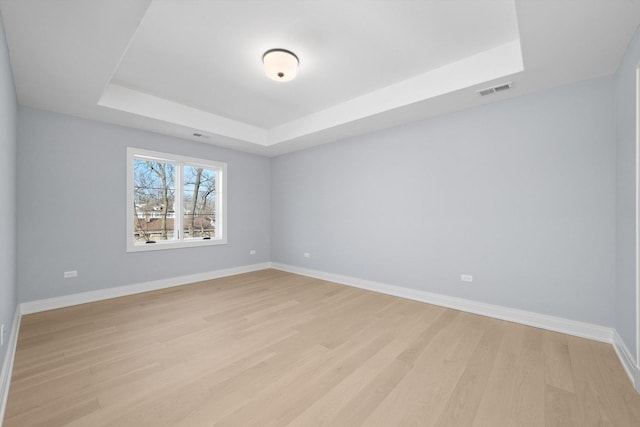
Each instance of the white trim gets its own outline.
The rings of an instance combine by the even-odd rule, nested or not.
[[[636,177],[635,188],[636,192],[635,197],[635,240],[636,260],[635,258],[636,300],[636,366],[640,366],[640,211],[640,122],[640,66],[636,70],[636,135],[635,152],[636,150],[635,167]]]
[[[271,263],[272,268],[284,271],[316,278],[359,288],[450,308],[517,323],[608,343],[613,343],[614,329],[593,324],[501,306],[495,305],[419,290],[352,277],[278,263]]]
[[[235,267],[208,272],[163,279],[123,286],[79,293],[63,296],[20,303],[20,311],[22,315],[92,302],[151,291],[189,284],[196,282],[215,279],[239,274],[262,270],[269,268],[270,264],[269,262],[250,265]]]
[[[205,246],[228,244],[227,231],[227,164],[223,162],[189,157],[167,153],[158,152],[131,147],[127,147],[127,194],[126,247],[127,252],[137,252]],[[134,207],[134,161],[137,157],[175,165],[176,171],[175,178],[174,235],[178,229],[177,239],[165,241],[158,241],[152,244],[138,244],[133,241],[135,228],[134,221],[135,214]],[[215,193],[216,225],[216,237],[207,240],[201,239],[184,239],[182,230],[183,219],[182,215],[184,194],[183,189],[184,166],[202,167],[216,171]]]
[[[400,108],[415,107],[439,96],[516,74],[524,70],[521,40],[517,39],[481,52],[374,91],[268,129],[231,119],[113,83],[108,84],[98,101],[98,105],[182,127],[189,131],[200,130],[204,133],[267,147],[298,139],[313,137],[314,134],[323,133],[330,129],[348,125],[356,131],[374,119],[376,115]],[[395,125],[401,125],[403,120],[392,120]]]
[[[508,321],[582,337],[612,344],[624,368],[636,389],[640,393],[640,369],[634,364],[632,355],[615,329],[568,319],[494,305],[388,284],[279,263],[266,262],[252,265],[235,267],[203,273],[176,277],[105,289],[22,303],[17,308],[8,347],[0,377],[0,426],[2,425],[17,342],[21,315],[54,309],[112,298],[183,285],[205,280],[209,280],[271,268],[350,286],[450,308]]]
[[[10,383],[17,344],[20,321],[21,321],[21,314],[19,306],[16,308],[12,327],[4,360],[0,374],[0,427],[3,423],[10,386]]]
[[[640,368],[637,367],[633,361],[633,357],[632,353],[628,348],[616,330],[614,330],[613,337],[613,345],[614,349],[632,383],[638,392],[640,392]]]
[[[347,276],[279,263],[266,262],[262,263],[164,279],[117,287],[22,303],[17,309],[0,380],[0,421],[4,412],[17,341],[20,316],[37,312],[55,309],[129,295],[156,290],[271,268],[372,291],[432,304],[481,315],[604,342],[612,344],[624,368],[635,387],[640,393],[640,369],[633,362],[633,357],[615,329],[588,323],[480,302]]]
[[[268,133],[266,129],[194,108],[113,83],[109,83],[104,90],[101,97],[98,101],[98,105],[109,108],[153,119],[186,127],[190,131],[199,130],[207,134],[213,134],[232,139],[247,142],[261,146],[266,146]]]

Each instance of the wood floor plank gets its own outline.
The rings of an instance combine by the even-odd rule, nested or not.
[[[576,387],[576,394],[580,410],[584,415],[585,425],[611,425],[619,427],[629,427],[638,425],[637,420],[631,419],[626,407],[627,403],[622,403],[625,391],[629,391],[630,384],[626,381],[622,382],[617,386],[610,383],[607,379],[609,372],[602,370],[599,363],[594,350],[605,344],[592,342],[573,337],[568,337],[569,348]],[[622,368],[617,360],[611,360],[612,365]],[[640,398],[635,392],[634,400],[638,402]],[[630,406],[634,406],[633,402]]]
[[[546,389],[545,378],[545,357],[543,351],[543,337],[544,331],[536,328],[527,328],[523,340],[523,348],[520,356],[518,372],[514,394],[516,412],[515,413],[515,425],[523,427],[541,427],[545,425],[545,393]]]
[[[546,385],[545,419],[545,427],[579,427],[584,425],[584,415],[579,411],[577,399],[575,394],[549,384]]]
[[[274,270],[266,270],[24,316],[22,320],[5,419],[4,427],[61,426],[75,427],[164,426],[194,427],[205,426],[356,426],[485,427],[600,426],[631,427],[640,426],[640,400],[610,345]]]
[[[443,412],[441,413],[436,425],[444,427],[451,426],[471,425],[474,419],[494,365],[498,349],[504,333],[499,321],[493,321],[487,327],[476,349],[472,355],[463,374],[456,385]]]
[[[510,325],[506,329],[502,342],[497,352],[495,363],[491,372],[476,415],[472,427],[491,427],[502,424],[509,425],[517,425],[515,417],[516,411],[515,396],[516,380],[518,376],[518,363],[522,348],[523,337],[525,328],[517,325]]]
[[[404,426],[433,426],[446,405],[451,394],[464,370],[482,335],[482,330],[471,327],[477,316],[455,312],[455,316],[430,343],[415,361],[413,368],[370,415],[362,425],[369,426],[399,425]]]
[[[544,336],[545,371],[545,383],[561,389],[570,393],[574,392],[573,376],[571,369],[571,364],[567,341],[567,336],[565,335],[550,331],[545,331]]]
[[[372,371],[379,372],[395,360],[405,347],[405,342],[394,340],[347,375],[342,381],[338,381],[336,386],[329,392],[325,393],[317,399],[291,422],[287,425],[293,427],[303,427],[311,425],[322,426],[336,426],[341,424],[335,417],[348,401],[358,396],[364,396],[363,391],[371,382],[370,376]]]

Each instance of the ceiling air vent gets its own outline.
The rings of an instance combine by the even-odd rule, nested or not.
[[[506,83],[495,86],[477,91],[481,96],[484,96],[511,89],[513,83],[509,82],[507,83]]]
[[[210,138],[210,135],[204,134],[199,132],[195,132],[191,134],[195,137],[196,137],[208,139]]]

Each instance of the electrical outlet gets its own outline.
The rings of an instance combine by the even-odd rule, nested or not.
[[[255,249],[251,249],[249,252],[250,255],[254,255],[256,254],[256,250]]]
[[[310,258],[311,256],[312,255],[308,252],[305,252],[304,255],[305,258]]]
[[[461,281],[468,282],[472,282],[473,280],[473,276],[471,275],[467,275],[463,274],[462,276],[461,274]]]
[[[76,270],[72,270],[74,271],[66,271],[63,273],[63,277],[66,278],[70,278],[77,277],[78,275],[78,271]]]

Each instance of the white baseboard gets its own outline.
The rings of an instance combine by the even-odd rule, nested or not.
[[[450,308],[481,315],[604,342],[612,344],[625,369],[636,389],[640,392],[640,370],[633,362],[631,354],[618,334],[614,329],[598,325],[501,306],[478,302],[470,300],[352,277],[284,264],[267,262],[202,273],[170,278],[123,286],[22,303],[17,309],[7,351],[0,378],[0,427],[4,413],[15,352],[21,315],[65,307],[177,286],[271,268],[391,295]]]
[[[267,262],[245,266],[235,267],[208,272],[163,279],[129,285],[79,293],[64,296],[45,299],[20,303],[20,313],[24,315],[49,310],[119,297],[177,286],[239,274],[251,272],[266,269],[270,267],[270,263]]]
[[[272,262],[271,268],[297,274],[400,297],[499,319],[594,340],[611,344],[633,385],[640,394],[640,367],[634,362],[634,358],[617,331],[613,328],[522,310],[454,297],[393,285],[305,268]]]
[[[634,363],[632,354],[629,350],[617,331],[614,330],[612,344],[625,370],[636,390],[640,393],[640,368]]]
[[[10,336],[7,344],[7,348],[2,369],[0,372],[0,427],[3,423],[8,396],[13,366],[17,344],[18,335],[21,318],[19,306],[16,309]]]
[[[501,306],[495,305],[419,290],[336,274],[278,263],[271,263],[272,268],[373,291],[423,302],[490,317],[554,331],[613,344],[614,329],[593,324]]]
[[[32,301],[22,303],[17,306],[5,358],[0,375],[0,427],[2,426],[5,412],[16,349],[21,316],[38,312],[55,309],[129,295],[183,285],[245,273],[262,270],[270,268],[270,262],[256,264],[225,269],[146,282],[123,286],[79,293],[58,297]]]

